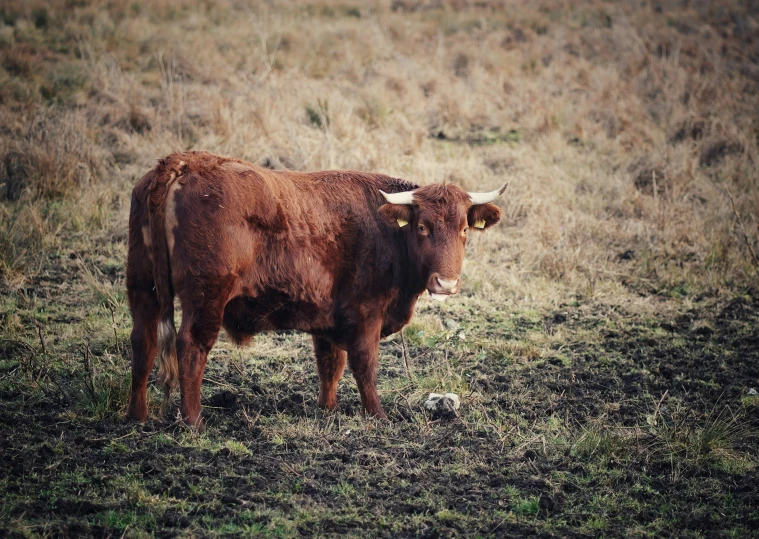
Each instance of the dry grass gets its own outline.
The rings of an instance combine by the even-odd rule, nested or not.
[[[23,426],[5,430],[0,527],[25,535],[222,534],[285,536],[371,532],[393,535],[663,535],[710,532],[744,537],[755,526],[756,412],[757,272],[752,252],[759,253],[759,15],[753,3],[602,2],[421,0],[247,3],[230,0],[6,0],[0,4],[0,334],[0,424]],[[394,422],[382,425],[353,414],[358,395],[351,381],[341,383],[341,411],[330,415],[316,413],[309,337],[269,333],[241,353],[222,337],[210,360],[202,394],[211,428],[200,438],[159,417],[142,430],[121,422],[127,389],[129,317],[123,293],[130,188],[160,156],[185,149],[204,149],[276,168],[373,170],[423,183],[452,181],[468,189],[487,190],[509,180],[502,225],[470,241],[463,293],[441,306],[422,298],[407,336],[411,376],[404,369],[399,337],[382,344],[381,397]],[[430,390],[462,394],[461,414],[449,422],[434,421],[418,407]]]
[[[353,6],[325,1],[309,5],[239,6],[228,2],[82,3],[72,7],[62,2],[5,2],[0,87],[5,129],[0,137],[3,160],[3,264],[5,277],[35,269],[31,253],[46,237],[75,226],[73,215],[50,217],[49,201],[112,188],[117,202],[108,223],[79,217],[78,226],[124,227],[128,187],[156,158],[176,149],[197,148],[241,157],[270,166],[300,169],[346,168],[381,171],[419,182],[452,181],[469,188],[489,188],[505,178],[511,181],[504,226],[475,245],[470,282],[504,290],[507,298],[531,297],[554,303],[568,296],[729,289],[756,277],[750,254],[725,190],[735,193],[738,211],[756,251],[759,202],[757,159],[755,46],[749,37],[757,21],[738,3],[721,8],[675,10],[633,9],[624,4],[490,3],[476,9],[464,3],[397,2],[392,5]],[[13,223],[33,212],[41,223],[33,234],[21,233]]]

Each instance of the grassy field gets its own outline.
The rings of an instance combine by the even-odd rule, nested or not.
[[[759,527],[759,29],[757,2],[612,2],[409,0],[364,3],[314,2],[7,0],[0,7],[0,535],[14,537],[272,536],[539,536],[748,537]],[[185,149],[203,149],[275,168],[372,170],[423,183],[447,181],[484,192],[509,180],[502,223],[469,243],[462,294],[439,305],[423,297],[404,335],[409,367],[405,366],[400,335],[381,343],[380,394],[389,422],[363,419],[352,376],[341,382],[339,411],[325,414],[316,407],[317,381],[309,336],[293,333],[263,334],[244,350],[222,337],[209,362],[202,391],[207,428],[200,436],[160,411],[160,390],[149,387],[150,419],[144,427],[123,421],[129,388],[129,314],[125,298],[126,232],[131,187],[162,155]],[[421,405],[431,391],[459,393],[463,407],[452,416],[431,417]]]

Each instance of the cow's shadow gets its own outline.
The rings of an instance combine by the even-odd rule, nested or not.
[[[202,412],[207,427],[217,424],[239,423],[244,426],[262,419],[284,416],[293,420],[306,419],[312,420],[327,419],[334,416],[353,417],[362,417],[359,394],[356,388],[347,383],[342,384],[338,390],[338,408],[334,410],[323,410],[317,406],[318,381],[314,379],[313,388],[307,384],[275,385],[259,384],[255,382],[232,379],[224,379],[225,387],[215,387],[204,389],[201,400]],[[418,420],[417,415],[423,415],[423,411],[410,409],[408,402],[397,395],[391,394],[380,398],[390,421],[403,423]],[[180,402],[179,391],[174,391],[164,416],[156,417],[160,420],[171,421],[178,419]],[[159,397],[157,390],[153,398]]]
[[[202,400],[204,415],[216,414],[222,417],[239,414],[243,411],[266,417],[281,414],[294,417],[313,417],[314,410],[318,410],[316,403],[316,391],[307,392],[296,389],[286,392],[275,392],[257,393],[247,390],[241,390],[237,392],[227,389],[217,389],[207,398]]]
[[[323,410],[318,407],[316,402],[317,390],[306,391],[295,388],[288,391],[271,391],[261,394],[243,390],[237,392],[227,389],[217,389],[208,397],[202,400],[203,414],[207,420],[214,418],[221,421],[225,421],[237,417],[258,417],[265,418],[279,416],[285,416],[295,419],[311,419],[330,416],[338,413],[350,416],[360,415],[360,408],[357,394],[355,396],[347,393],[341,401],[337,410],[331,411]]]
[[[328,419],[335,416],[350,417],[362,417],[358,393],[346,388],[344,396],[338,393],[339,408],[332,410],[324,410],[318,407],[316,402],[317,390],[307,392],[296,390],[276,395],[257,395],[242,391],[238,393],[227,389],[218,389],[202,401],[203,415],[208,424],[240,421],[244,424],[278,416],[284,416],[293,420],[305,419],[314,420]],[[381,401],[391,423],[415,421],[415,415],[422,412],[410,410],[405,402],[399,401],[392,395]]]

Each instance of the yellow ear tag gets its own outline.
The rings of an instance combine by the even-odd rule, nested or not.
[[[408,225],[408,221],[399,218],[397,221],[398,224],[401,228],[407,225]]]
[[[476,222],[475,220],[474,226],[475,228],[484,229],[485,227],[486,221],[484,220],[477,220]]]

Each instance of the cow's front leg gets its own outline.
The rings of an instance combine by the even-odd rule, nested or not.
[[[355,340],[348,346],[348,361],[360,393],[362,411],[365,415],[386,418],[386,414],[381,406],[376,386],[378,367],[378,356],[381,324],[377,323],[358,331]]]

